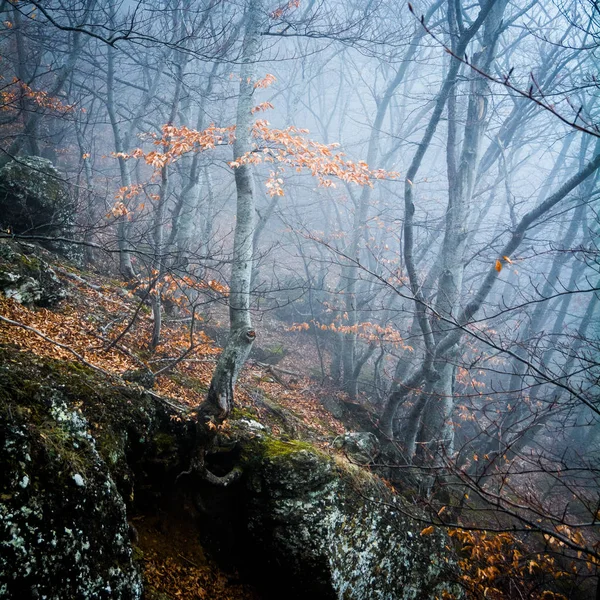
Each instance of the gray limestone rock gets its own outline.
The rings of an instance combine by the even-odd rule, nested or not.
[[[59,600],[111,598],[133,600],[141,597],[142,587],[140,574],[133,562],[125,506],[107,466],[98,452],[94,438],[89,433],[87,420],[59,394],[52,390],[40,391],[39,402],[16,406],[0,420],[0,463],[3,474],[0,490],[0,598],[45,598]]]
[[[298,441],[286,442],[253,432],[245,472],[249,498],[247,509],[249,535],[264,568],[287,584],[289,589],[302,591],[296,596],[288,594],[289,598],[304,597],[345,600],[426,600],[441,596],[444,589],[458,598],[463,597],[459,587],[453,582],[456,578],[456,566],[447,548],[448,540],[441,531],[421,537],[422,524],[406,516],[402,498],[391,492],[379,479],[362,468],[350,464],[340,465],[310,445]]]
[[[18,302],[27,306],[33,305],[47,307],[55,305],[65,298],[67,294],[65,287],[52,268],[41,256],[42,250],[33,245],[21,243],[21,244],[6,239],[0,241],[0,292]]]
[[[349,432],[336,438],[333,443],[334,448],[344,451],[353,462],[364,465],[370,464],[379,456],[381,449],[378,438],[371,432]]]

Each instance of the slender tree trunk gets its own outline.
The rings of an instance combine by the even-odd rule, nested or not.
[[[564,323],[574,294],[568,294],[561,299],[556,317],[551,334],[551,339],[554,340],[563,333]],[[575,290],[578,281],[585,270],[586,265],[584,261],[576,264],[572,270],[567,290]],[[557,351],[557,344],[553,344],[543,352],[541,363],[546,369],[551,369],[554,356]],[[531,403],[535,402],[544,386],[539,384],[532,390],[531,397]]]
[[[591,177],[580,189],[582,200],[578,206],[573,212],[570,223],[565,233],[561,243],[563,251],[556,254],[551,267],[547,275],[540,295],[542,299],[550,296],[559,280],[560,274],[569,256],[568,252],[576,238],[581,225],[586,207],[584,199],[594,188],[596,177]],[[538,302],[535,306],[528,323],[521,337],[521,343],[515,352],[518,357],[524,358],[526,354],[525,345],[532,335],[537,335],[540,331],[548,309],[548,302]],[[524,362],[513,361],[513,373],[509,385],[509,391],[513,392],[519,389],[525,370]],[[583,137],[580,151],[579,168],[584,165],[589,138]],[[596,152],[600,153],[600,141],[596,145]]]
[[[365,186],[361,192],[355,213],[351,239],[349,246],[346,252],[351,261],[344,265],[341,274],[345,299],[345,311],[348,316],[346,324],[349,328],[356,326],[358,322],[357,292],[358,272],[359,268],[355,261],[360,259],[360,250],[361,244],[366,234],[367,221],[372,192],[372,187]],[[371,131],[367,154],[367,162],[373,169],[380,153],[380,140],[382,128],[387,114],[390,103],[398,87],[404,79],[413,58],[425,33],[424,29],[420,25],[416,31],[404,57],[393,79],[387,87],[377,106],[377,110]],[[357,350],[357,335],[353,331],[343,336],[342,345],[343,381],[345,390],[352,399],[357,397],[357,372],[356,368]],[[425,18],[426,22],[443,2],[438,0],[429,10]]]
[[[170,189],[170,180],[169,165],[164,165],[161,170],[160,194],[155,209],[153,229],[154,246],[153,269],[150,279],[156,282],[155,288],[150,295],[153,317],[153,331],[150,346],[151,350],[155,350],[159,343],[162,325],[162,293],[160,284],[166,267],[165,262],[165,245],[164,240],[165,216]],[[179,63],[177,81],[174,92],[168,121],[167,125],[172,125],[179,110],[179,104],[182,90],[183,66]]]
[[[116,51],[113,47],[108,47],[107,76],[107,98],[106,100],[107,110],[113,134],[115,149],[116,153],[121,153],[125,152],[119,121],[117,115],[114,94],[115,59],[114,55]],[[122,276],[129,280],[134,279],[137,277],[133,267],[128,239],[130,224],[127,215],[118,216],[117,231],[119,254],[119,268]],[[132,182],[130,173],[125,160],[119,156],[118,161],[120,172],[122,187],[130,187]]]
[[[479,161],[482,139],[487,126],[488,83],[481,77],[474,74],[471,81],[469,99],[460,160],[457,165],[455,156],[458,143],[456,137],[455,88],[451,88],[448,99],[448,189],[449,199],[446,214],[444,240],[441,249],[442,270],[439,281],[436,305],[436,313],[451,319],[456,317],[459,310],[463,283],[465,246],[468,233],[467,224]],[[444,353],[436,352],[435,373],[430,375],[431,382],[427,384],[430,394],[425,405],[417,443],[417,462],[439,466],[445,457],[453,452],[453,429],[450,418],[453,410],[453,398],[452,394],[455,371],[451,359],[456,353],[455,346]],[[482,38],[483,51],[474,57],[474,62],[485,72],[489,72],[494,61],[496,42],[501,26],[506,0],[497,0],[485,21]],[[446,325],[433,330],[437,342],[442,336]]]
[[[261,212],[257,210],[258,220],[255,229],[253,239],[253,254],[255,258],[253,263],[252,282],[252,287],[255,288],[260,283],[259,280],[260,275],[259,262],[256,258],[258,255],[259,245],[261,236],[265,229],[268,222],[276,208],[279,202],[280,196],[274,195],[276,196],[271,197],[265,210]]]
[[[541,334],[550,302],[542,301],[536,304],[521,338],[521,342],[515,351],[515,358],[512,365],[512,373],[508,388],[510,397],[506,400],[514,406],[513,410],[506,412],[497,427],[497,434],[491,443],[503,445],[529,427],[531,411],[542,386],[534,387],[530,394],[529,402],[520,397],[520,390],[525,387],[526,365],[523,360],[527,356],[526,345],[532,337]],[[541,292],[541,298],[547,298],[556,287],[561,272],[569,256],[569,250],[574,242],[581,226],[587,205],[584,199],[592,192],[595,186],[596,176],[588,179],[580,188],[581,200],[574,212],[561,244],[563,251],[556,254]],[[562,308],[553,324],[552,336],[560,335],[568,305],[573,295],[568,295],[563,299]],[[548,370],[555,347],[543,353],[541,365]],[[584,165],[587,145],[584,137],[579,159],[580,167]],[[575,289],[576,276],[578,269],[574,268],[572,274],[568,289]],[[597,142],[595,151],[600,152],[600,142]]]
[[[85,199],[85,219],[86,221],[83,236],[84,242],[89,243],[93,241],[93,231],[96,218],[94,207],[94,184],[93,173],[88,155],[86,158],[82,158],[86,184]],[[97,260],[96,253],[96,249],[89,244],[84,247],[84,259],[86,266],[94,265]],[[86,153],[88,154],[81,129],[78,122],[75,125],[80,155],[83,157]]]
[[[422,382],[423,378],[431,369],[435,347],[434,335],[425,308],[425,303],[419,278],[414,253],[414,183],[425,155],[430,145],[441,119],[443,111],[451,91],[455,85],[461,62],[451,59],[448,72],[436,99],[432,115],[406,173],[404,189],[404,199],[403,254],[415,304],[415,308],[425,347],[425,358],[422,364],[401,387],[401,390],[392,393],[385,404],[380,420],[380,429],[385,436],[391,438],[393,431],[393,422],[397,409],[414,387]],[[483,24],[495,3],[489,1],[480,11],[476,19],[469,28],[462,32],[455,46],[455,53],[459,56],[463,56],[469,43]],[[448,0],[449,10],[454,10],[454,0]]]
[[[562,368],[564,379],[568,378],[575,362],[577,358],[588,328],[591,324],[597,312],[597,308],[599,301],[599,297],[598,293],[592,293],[587,307],[577,331],[577,337],[569,350],[569,357]],[[536,435],[540,432],[547,421],[553,416],[550,411],[540,419],[535,420],[533,424],[527,421],[524,430],[517,432],[513,432],[512,439],[506,440],[502,447],[508,448],[507,457],[509,460],[520,452],[535,440]],[[590,421],[594,421],[597,416],[590,415]],[[567,410],[571,411],[573,407],[568,407]],[[582,405],[581,410],[586,409]]]
[[[9,161],[21,151],[24,145],[28,148],[30,154],[39,155],[40,151],[38,136],[38,127],[45,112],[38,108],[23,96],[21,102],[24,121],[24,130],[12,143],[7,151],[0,154],[0,168],[4,167]],[[68,78],[75,66],[81,50],[81,33],[74,33],[72,40],[72,47],[65,62],[58,71],[54,84],[48,93],[49,97],[54,98],[61,92]],[[18,60],[17,67],[18,78],[24,83],[28,83],[28,76],[25,63],[25,49],[23,37],[21,33],[22,21],[20,11],[15,7],[13,11],[13,17],[16,27],[16,40]]]
[[[229,303],[230,333],[215,370],[206,400],[202,406],[201,411],[204,415],[213,417],[219,422],[227,418],[233,406],[235,383],[252,347],[256,335],[251,323],[250,302],[250,291],[252,272],[253,254],[255,199],[252,171],[250,165],[243,165],[235,169],[235,178],[237,194],[236,224],[235,229]],[[251,129],[253,120],[251,112],[255,73],[255,62],[258,56],[260,47],[259,20],[260,0],[250,0],[246,17],[246,29],[244,38],[236,123],[236,139],[234,145],[234,157],[240,157],[252,149]]]
[[[162,302],[160,282],[164,271],[163,243],[164,233],[164,224],[166,205],[169,192],[169,173],[168,166],[165,165],[162,169],[161,174],[161,182],[160,193],[155,210],[154,221],[154,250],[153,271],[151,274],[150,280],[154,282],[154,290],[151,290],[150,299],[153,315],[153,328],[150,349],[155,350],[159,343],[162,324],[162,315],[161,310]]]
[[[199,212],[201,199],[201,190],[202,170],[199,153],[194,153],[187,161],[185,156],[183,160],[183,178],[186,182],[181,192],[173,212],[172,222],[173,226],[169,245],[175,244],[178,252],[178,264],[185,268],[189,259],[192,240],[197,237]],[[213,88],[216,75],[218,71],[220,64],[216,61],[211,71],[199,105],[196,122],[196,130],[201,131],[205,126],[205,120],[206,102]],[[203,248],[207,245],[201,234],[201,243]],[[192,115],[188,115],[188,122]],[[208,179],[205,184],[209,185]]]

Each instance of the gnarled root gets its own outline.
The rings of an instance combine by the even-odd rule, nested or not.
[[[214,485],[227,486],[239,479],[242,473],[242,469],[237,465],[227,474],[220,476],[214,474],[207,468],[205,463],[207,455],[212,455],[222,453],[228,453],[232,451],[238,446],[236,440],[221,442],[209,426],[201,432],[199,443],[197,443],[196,450],[192,458],[189,469],[181,472],[175,479],[176,484],[182,476],[197,474],[203,479]]]

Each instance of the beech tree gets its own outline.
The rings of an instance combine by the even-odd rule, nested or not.
[[[233,251],[229,301],[230,329],[229,337],[216,367],[211,383],[206,402],[209,413],[216,410],[216,416],[219,421],[225,420],[233,407],[234,387],[240,371],[248,356],[256,335],[252,328],[250,310],[250,286],[252,278],[255,199],[254,183],[250,164],[241,164],[234,170],[237,195],[236,220]],[[261,0],[250,0],[246,10],[246,22],[241,55],[240,84],[236,118],[236,133],[233,149],[235,158],[240,158],[252,152],[252,123],[253,93],[255,89],[256,61],[260,51],[260,27],[264,17]]]
[[[482,136],[485,129],[486,81],[475,75],[471,86],[465,131],[462,136],[462,155],[458,162],[456,157],[455,102],[453,89],[461,64],[457,59],[451,58],[449,71],[437,97],[434,112],[407,172],[405,182],[404,257],[416,306],[417,321],[424,341],[425,353],[423,362],[388,399],[381,421],[384,431],[391,436],[393,432],[393,417],[398,407],[412,390],[424,384],[424,394],[415,405],[406,430],[402,435],[409,456],[414,456],[418,443],[420,450],[435,441],[452,453],[452,431],[448,427],[452,406],[451,382],[453,378],[452,360],[448,360],[463,336],[463,332],[492,290],[504,263],[508,261],[521,242],[526,231],[598,169],[598,156],[594,155],[580,170],[557,190],[516,222],[509,239],[473,297],[461,310],[457,306],[464,267],[463,259],[467,238],[464,224],[479,162],[478,157]],[[421,281],[413,260],[413,223],[415,208],[413,200],[415,181],[424,155],[432,139],[446,103],[449,116],[448,135],[448,152],[449,203],[446,215],[444,242],[440,249],[440,276],[435,304],[431,305],[423,292]],[[485,73],[492,69],[496,43],[502,23],[501,16],[504,6],[500,3],[486,3],[471,26],[459,35],[452,6],[448,11],[450,31],[455,33],[450,51],[457,56],[464,55],[467,45],[479,27],[483,27],[482,47],[486,50],[481,54],[474,53],[471,61]],[[432,323],[430,314],[434,314],[438,324]]]

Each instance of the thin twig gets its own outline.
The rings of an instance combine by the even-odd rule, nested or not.
[[[154,375],[156,377],[171,370],[178,364],[186,358],[196,347],[194,340],[195,314],[196,308],[197,306],[193,306],[192,311],[192,318],[190,326],[190,344],[187,350],[184,351],[179,357],[169,364],[155,372]]]
[[[158,281],[159,277],[155,277],[148,287],[144,294],[141,298],[132,317],[131,317],[130,321],[122,332],[118,334],[116,338],[109,343],[104,350],[104,352],[108,352],[111,349],[116,346],[119,341],[124,337],[135,323],[140,312],[150,294],[154,288]]]
[[[533,93],[534,85],[532,84],[527,91],[522,90],[509,81],[512,70],[500,79],[479,68],[469,60],[468,56],[459,56],[441,40],[433,32],[426,24],[424,18],[419,19],[421,25],[425,30],[435,41],[441,45],[445,52],[461,63],[467,66],[481,76],[490,81],[503,86],[521,96],[530,100],[540,107],[549,112],[561,121],[571,127],[579,131],[586,133],[595,137],[600,138],[600,131],[597,125],[585,126],[578,125],[576,122],[579,117],[585,124],[585,122],[580,116],[580,112],[576,115],[575,119],[572,120],[562,115],[558,112],[553,104],[548,103],[545,99],[544,95],[531,73],[530,77],[539,91],[541,99],[534,96]],[[410,11],[416,16],[413,7],[409,4]],[[568,97],[566,101],[570,104]]]

